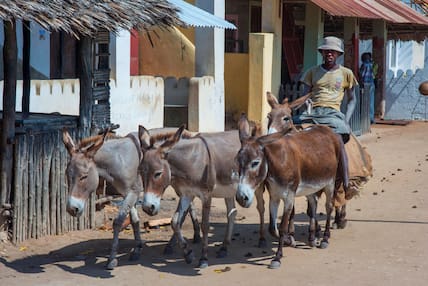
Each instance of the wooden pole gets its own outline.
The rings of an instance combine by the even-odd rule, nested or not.
[[[22,106],[22,112],[23,118],[28,118],[29,114],[30,98],[30,83],[31,79],[30,70],[30,57],[31,43],[30,22],[28,21],[22,21],[23,35],[23,64],[22,68],[23,72],[23,83]]]
[[[79,42],[79,72],[80,88],[79,125],[84,134],[89,134],[91,128],[92,118],[92,84],[93,62],[92,39],[88,37],[82,36]]]
[[[0,145],[1,167],[0,208],[6,203],[10,203],[10,198],[12,183],[13,159],[13,145],[15,140],[16,100],[17,61],[17,51],[16,26],[14,21],[4,21],[4,45],[3,52],[4,74],[3,108],[2,128]]]

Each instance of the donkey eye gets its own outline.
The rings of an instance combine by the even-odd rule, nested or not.
[[[290,118],[289,117],[285,117],[284,116],[283,121],[288,122],[290,121]]]
[[[162,175],[162,171],[157,171],[156,173],[155,171],[154,178],[157,179]]]
[[[82,181],[87,179],[88,175],[84,175],[80,177],[79,180]]]
[[[255,160],[251,162],[251,168],[256,168],[260,163],[260,161],[259,160]]]

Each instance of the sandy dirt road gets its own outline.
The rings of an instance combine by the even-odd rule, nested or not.
[[[428,122],[413,122],[406,126],[374,125],[371,133],[359,138],[372,156],[375,176],[365,185],[362,195],[349,203],[347,216],[349,220],[346,230],[333,230],[329,246],[326,250],[306,247],[307,225],[305,198],[299,198],[296,203],[297,222],[296,233],[298,244],[297,248],[286,248],[281,268],[273,270],[267,268],[276,249],[277,241],[269,236],[268,247],[264,249],[257,248],[258,215],[254,204],[250,209],[239,208],[234,234],[234,239],[227,258],[221,259],[214,257],[223,236],[225,221],[225,208],[222,200],[213,200],[209,258],[210,267],[202,270],[195,268],[197,262],[188,266],[182,258],[178,248],[175,254],[168,256],[162,254],[163,248],[171,233],[170,226],[143,233],[146,245],[139,261],[132,262],[128,260],[128,254],[133,245],[131,231],[121,232],[119,256],[119,265],[113,272],[104,269],[111,242],[112,232],[98,230],[74,232],[63,235],[28,241],[15,246],[8,243],[0,243],[0,285],[12,286],[17,285],[154,285],[207,285],[342,285],[427,285],[428,273],[428,129]],[[158,217],[164,217],[170,215],[176,203],[173,192],[168,192],[164,201],[166,208]],[[188,238],[192,237],[190,224],[186,219],[185,233]],[[192,245],[198,259],[200,245]],[[320,213],[319,218],[323,225],[326,217]],[[321,205],[318,212],[325,212]],[[150,218],[143,215],[142,221]]]

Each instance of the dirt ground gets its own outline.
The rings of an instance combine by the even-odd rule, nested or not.
[[[307,225],[305,198],[297,198],[297,220],[296,233],[298,244],[297,248],[286,248],[280,269],[273,270],[267,268],[276,249],[277,241],[269,236],[268,247],[264,249],[257,248],[258,232],[258,215],[254,204],[250,209],[239,208],[232,244],[227,258],[216,258],[215,254],[225,229],[225,208],[222,200],[213,200],[209,258],[210,267],[200,270],[195,267],[198,259],[191,266],[185,263],[179,250],[169,256],[162,255],[163,249],[171,233],[169,226],[142,232],[146,245],[139,261],[128,261],[129,251],[133,246],[131,231],[126,230],[121,233],[118,267],[112,271],[104,269],[111,243],[112,231],[100,230],[74,232],[59,236],[27,241],[18,245],[0,242],[0,284],[9,286],[20,285],[174,285],[241,285],[343,285],[426,285],[428,278],[428,192],[426,179],[428,172],[428,122],[413,122],[407,126],[373,125],[372,132],[359,138],[372,156],[374,168],[374,176],[365,186],[361,196],[351,201],[348,206],[348,224],[345,230],[333,230],[329,248],[323,249],[306,247]],[[169,217],[177,201],[173,192],[168,191],[163,202],[165,207],[163,212],[155,218]],[[190,223],[186,219],[185,232],[187,237],[192,238]],[[324,207],[319,206],[319,218],[323,226],[326,216],[322,214]],[[201,245],[193,244],[197,259]],[[142,221],[153,219],[142,214]]]

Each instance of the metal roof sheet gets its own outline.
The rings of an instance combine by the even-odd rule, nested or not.
[[[189,26],[196,27],[209,27],[227,29],[236,29],[235,25],[223,19],[204,10],[182,0],[167,0],[179,9],[178,13],[179,19]]]
[[[342,0],[338,1],[324,0],[309,0],[313,3],[326,11],[333,16],[355,17],[359,18],[378,19],[383,19],[390,23],[403,24],[415,24],[428,26],[428,18],[414,10],[410,7],[398,0]]]

